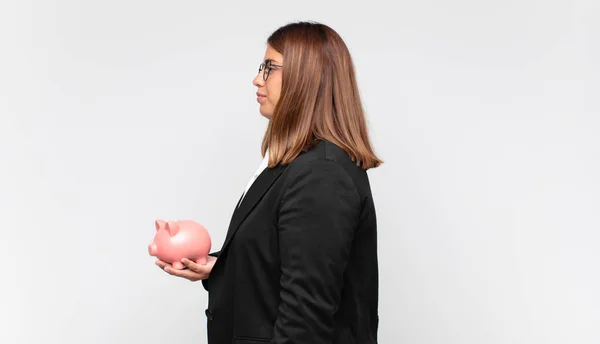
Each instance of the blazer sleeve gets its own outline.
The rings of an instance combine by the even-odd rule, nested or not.
[[[210,276],[206,279],[202,280],[202,282],[203,286],[206,291],[209,291],[209,282]],[[209,253],[209,256],[213,256],[218,258],[220,253],[220,251],[216,251],[218,252]]]
[[[301,168],[284,194],[279,213],[278,226],[281,269],[279,313],[275,323],[272,344],[298,344],[331,343],[333,339],[334,323],[334,316],[338,309],[343,283],[343,275],[348,262],[355,230],[357,226],[360,210],[360,198],[353,182],[347,173],[336,162],[317,158]]]

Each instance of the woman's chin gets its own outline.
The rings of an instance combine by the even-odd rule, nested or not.
[[[264,106],[261,106],[259,111],[262,116],[268,119],[270,119],[272,117],[272,113],[264,110],[263,107]]]

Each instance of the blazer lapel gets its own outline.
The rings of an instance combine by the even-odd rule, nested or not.
[[[241,197],[232,216],[231,220],[225,240],[220,252],[224,252],[241,224],[271,186],[279,177],[284,170],[286,166],[280,165],[271,168],[266,168],[257,178],[248,190],[245,196]]]

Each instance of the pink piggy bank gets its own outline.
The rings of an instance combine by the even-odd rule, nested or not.
[[[187,258],[199,264],[206,264],[208,254],[211,248],[211,240],[208,232],[205,227],[200,224],[190,220],[169,221],[159,220],[155,220],[156,233],[153,242],[148,246],[149,254],[156,257],[161,260],[172,264],[173,268],[180,270],[184,267],[180,259]]]

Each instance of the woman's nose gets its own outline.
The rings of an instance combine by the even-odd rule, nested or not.
[[[260,71],[253,80],[253,85],[257,87],[261,87],[264,86],[264,80],[262,75],[263,71]]]

